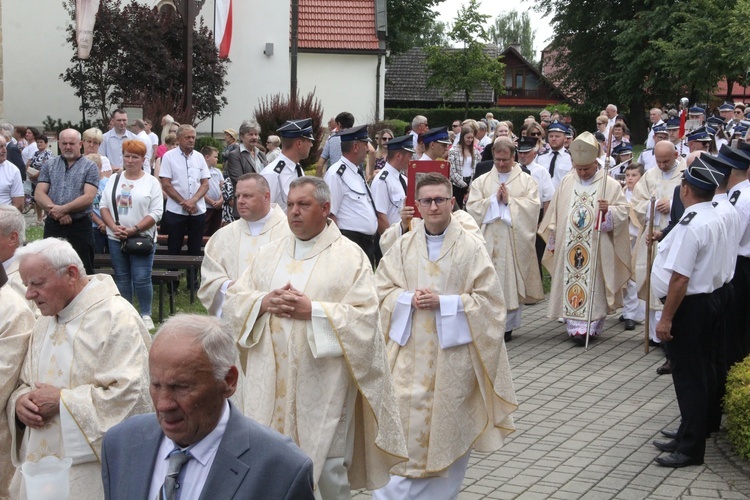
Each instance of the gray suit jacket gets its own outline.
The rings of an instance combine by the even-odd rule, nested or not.
[[[199,499],[240,499],[244,500],[257,499],[269,500],[282,499],[313,499],[313,470],[312,461],[288,438],[245,417],[230,403],[230,417],[203,490]],[[106,499],[141,500],[155,500],[147,498],[156,457],[163,435],[155,414],[151,413],[132,417],[112,428],[105,435],[102,448],[102,475]]]
[[[263,169],[256,170],[256,166],[249,152],[243,151],[238,147],[233,150],[228,154],[224,167],[225,176],[232,181],[232,187],[235,188],[238,178],[244,174],[249,173],[259,173]],[[265,154],[261,151],[257,149],[256,154],[259,161],[264,167],[268,163]],[[233,215],[235,220],[240,217],[235,204],[233,211]]]

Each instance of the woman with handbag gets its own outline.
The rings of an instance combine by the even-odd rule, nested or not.
[[[133,292],[137,298],[139,311],[147,328],[152,330],[154,326],[151,316],[153,293],[151,277],[155,247],[156,225],[162,217],[163,209],[162,189],[158,180],[142,169],[147,147],[140,140],[128,140],[123,143],[123,171],[110,177],[101,198],[100,205],[101,216],[107,227],[108,240],[115,282],[122,297],[132,303]]]

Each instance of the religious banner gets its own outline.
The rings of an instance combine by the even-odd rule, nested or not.
[[[415,208],[415,217],[421,218],[416,201],[416,187],[418,179],[425,174],[433,172],[439,173],[445,177],[450,178],[450,165],[448,161],[442,160],[429,161],[413,160],[409,164],[407,170],[407,184],[410,189],[407,189],[406,206],[410,206]]]
[[[587,319],[592,274],[590,265],[593,253],[592,242],[596,224],[597,206],[597,189],[600,183],[594,183],[588,186],[579,186],[575,189],[569,218],[566,222],[567,226],[566,233],[564,251],[565,260],[564,271],[565,294],[563,304],[563,317],[567,318],[583,320]]]
[[[78,59],[88,59],[93,45],[93,37],[96,15],[99,9],[100,0],[76,0],[76,36],[78,51]]]

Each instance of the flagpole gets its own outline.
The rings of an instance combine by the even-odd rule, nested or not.
[[[213,33],[214,43],[216,46],[216,27],[217,5],[217,0],[213,0]],[[212,106],[211,121],[211,136],[213,139],[214,133],[214,124],[215,112]],[[218,52],[218,46],[217,49]]]

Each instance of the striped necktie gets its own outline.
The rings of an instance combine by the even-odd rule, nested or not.
[[[175,448],[169,455],[168,471],[158,497],[157,500],[175,500],[177,491],[179,488],[178,478],[184,464],[192,458],[188,451],[184,451],[179,448]]]

